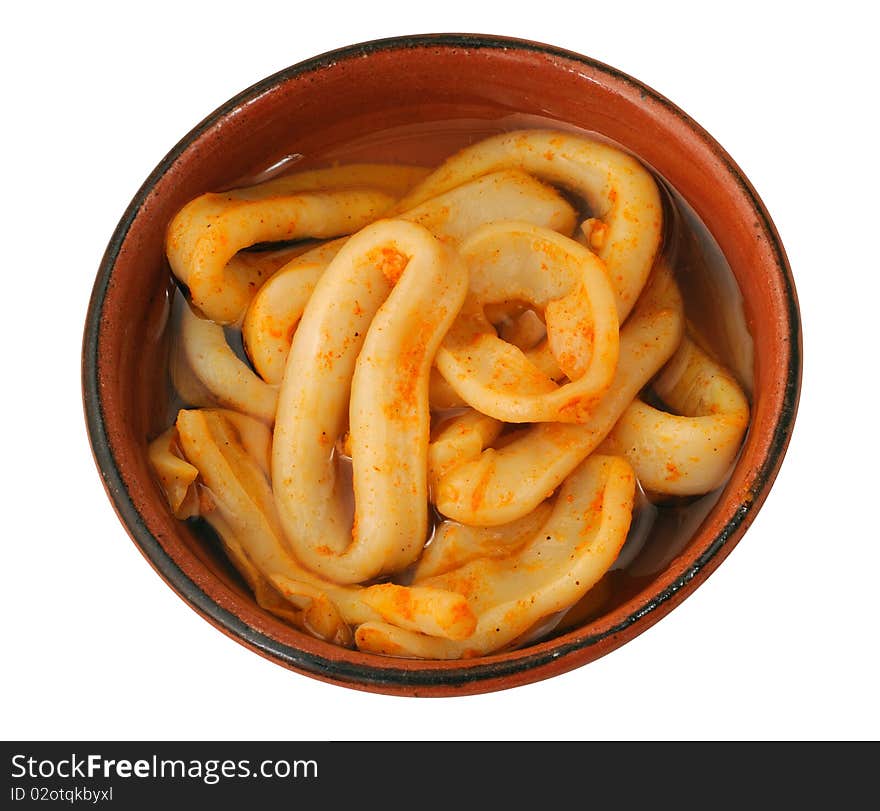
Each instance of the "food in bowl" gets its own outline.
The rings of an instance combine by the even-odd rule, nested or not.
[[[705,511],[731,470],[749,423],[750,342],[734,296],[722,311],[699,292],[726,273],[718,259],[710,268],[698,246],[710,237],[674,191],[627,151],[592,134],[556,129],[517,129],[478,140],[434,167],[358,162],[303,170],[197,197],[176,213],[167,230],[166,255],[184,294],[177,294],[168,369],[175,393],[173,424],[150,443],[150,459],[175,516],[211,530],[263,609],[318,638],[378,654],[433,659],[469,658],[530,644],[600,610],[616,579],[652,543],[652,527],[668,533],[661,516],[695,516]]]

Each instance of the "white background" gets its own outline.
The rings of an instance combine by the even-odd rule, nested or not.
[[[17,4],[4,12],[2,156],[3,307],[2,452],[3,644],[1,734],[5,739],[875,739],[880,734],[877,587],[880,564],[878,510],[878,214],[876,29],[859,3],[814,4],[641,2],[520,4],[491,2],[395,3],[154,3]],[[594,664],[541,683],[478,697],[419,700],[370,695],[326,684],[283,670],[223,636],[184,604],[147,565],[113,513],[89,453],[80,400],[80,343],[88,297],[105,245],[128,202],[156,163],[194,124],[235,93],[281,68],[334,47],[390,35],[445,31],[496,33],[537,39],[589,55],[635,76],[670,98],[709,130],[739,163],[766,203],[786,246],[799,290],[804,326],[805,377],[795,435],[777,482],[749,532],[715,574],[657,626]]]

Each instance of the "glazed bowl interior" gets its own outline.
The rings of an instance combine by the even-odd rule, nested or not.
[[[636,636],[678,604],[724,559],[754,516],[777,472],[791,431],[800,383],[797,301],[784,253],[769,217],[747,180],[718,144],[674,105],[634,80],[586,58],[533,43],[478,36],[421,36],[367,43],[299,64],[250,88],[201,122],[160,164],[136,196],[112,238],[96,281],[86,327],[83,364],[85,409],[93,450],[111,500],[126,528],[155,569],[189,604],[227,634],[280,664],[321,679],[362,689],[401,694],[439,695],[482,692],[534,681],[589,662]],[[650,577],[635,579],[598,613],[555,637],[519,650],[458,662],[431,662],[384,657],[342,649],[302,634],[261,609],[211,538],[174,518],[148,466],[146,443],[170,424],[166,329],[172,288],[163,249],[165,227],[178,209],[200,193],[228,188],[294,155],[302,168],[337,160],[370,160],[435,165],[457,148],[501,130],[534,124],[580,127],[607,137],[636,154],[677,190],[703,221],[724,255],[739,286],[755,354],[751,426],[735,471],[712,509],[686,543],[666,556]],[[405,138],[386,138],[388,131],[410,133]]]

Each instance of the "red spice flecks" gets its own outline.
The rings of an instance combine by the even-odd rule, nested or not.
[[[380,252],[380,268],[382,273],[389,282],[393,285],[397,282],[408,264],[409,258],[397,250],[391,247],[383,247]]]

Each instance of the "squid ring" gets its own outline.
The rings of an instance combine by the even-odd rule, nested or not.
[[[585,200],[591,211],[589,244],[606,264],[616,295],[619,319],[622,323],[634,305],[649,275],[660,246],[662,234],[662,205],[656,182],[640,162],[620,149],[581,136],[555,131],[523,130],[501,134],[481,141],[456,153],[405,196],[394,210],[404,210],[481,175],[509,167],[519,168],[543,180],[560,185]]]
[[[494,526],[515,520],[527,514],[554,491],[580,462],[595,450],[639,392],[674,353],[681,340],[684,320],[681,297],[671,273],[665,265],[658,265],[635,311],[620,331],[620,355],[613,382],[589,420],[582,424],[541,423],[529,428],[502,448],[488,448],[473,458],[462,458],[461,463],[437,481],[434,490],[435,505],[442,514],[462,523],[481,526]]]
[[[452,638],[463,638],[474,630],[475,620],[462,595],[430,587],[343,586],[324,579],[302,566],[288,550],[275,507],[271,486],[256,460],[241,444],[226,415],[208,410],[180,410],[176,423],[181,445],[187,462],[195,467],[207,491],[208,508],[201,513],[222,537],[226,546],[242,552],[253,569],[298,609],[306,609],[317,595],[323,595],[335,606],[345,623],[356,624],[367,621],[401,622],[403,627],[431,634],[448,635]],[[242,574],[248,578],[247,568]]]
[[[544,618],[573,605],[591,589],[612,565],[624,543],[631,520],[636,478],[629,464],[621,457],[591,456],[567,479],[545,524],[521,549],[501,558],[481,557],[453,570],[421,581],[419,585],[463,594],[477,621],[473,634],[462,640],[439,639],[384,623],[367,622],[358,628],[354,638],[359,649],[392,655],[440,659],[464,658],[488,654],[513,642]]]
[[[610,447],[625,455],[635,469],[644,489],[655,493],[687,496],[710,492],[720,486],[733,463],[749,421],[749,406],[745,395],[733,377],[686,336],[677,351],[654,382],[652,389],[676,414],[661,411],[637,399],[626,409],[609,436]]]
[[[464,306],[438,351],[436,365],[449,384],[468,404],[487,415],[509,422],[584,422],[611,383],[618,358],[619,328],[614,295],[601,260],[578,243],[553,231],[519,222],[501,222],[482,227],[463,242],[460,249],[470,274],[469,292]],[[548,345],[563,373],[572,381],[559,386],[532,363],[520,348],[500,338],[485,314],[485,305],[501,301],[525,302],[544,313]]]
[[[493,221],[514,218],[569,233],[575,223],[575,212],[568,202],[552,188],[519,171],[503,171],[482,177],[430,200],[398,217],[422,225],[442,241],[454,244],[481,226]],[[327,265],[339,251],[347,238],[343,238],[304,253],[279,270],[256,293],[244,316],[243,331],[248,354],[260,375],[269,383],[280,384],[293,335],[309,297]]]
[[[386,164],[352,164],[305,171],[276,178],[249,188],[254,196],[287,196],[301,192],[361,188],[375,189],[398,198],[428,174],[429,170],[421,167]],[[312,250],[316,245],[307,242],[273,250],[253,252],[239,251],[230,259],[225,268],[225,273],[234,280],[233,285],[254,294],[271,275],[302,253]]]
[[[278,388],[266,383],[249,368],[233,351],[228,343],[222,326],[212,321],[198,317],[186,304],[183,308],[181,327],[181,349],[182,359],[199,384],[220,404],[270,423],[274,420],[278,397]]]
[[[325,194],[333,190],[372,189],[397,199],[428,173],[425,168],[382,164],[353,164],[299,172],[222,194],[200,196],[182,209],[172,222],[167,235],[166,247],[175,275],[189,285],[196,305],[214,320],[224,323],[236,322],[247,302],[269,273],[303,250],[298,246],[251,256],[235,251],[261,241],[301,239],[303,228],[295,234],[284,232],[285,222],[278,225],[282,232],[247,240],[230,254],[227,239],[243,239],[242,228],[248,225],[265,230],[272,227],[260,211],[277,203],[291,207],[290,197],[303,193]],[[231,285],[232,292],[207,289],[204,294],[216,303],[206,305],[201,295],[197,297],[187,277],[198,267],[187,267],[187,262],[213,262],[210,272],[217,288]],[[364,198],[357,193],[354,214],[364,225]],[[353,222],[340,228],[330,225],[335,231],[331,236],[353,232],[359,225]],[[335,220],[347,217],[344,206],[347,195],[342,195],[343,207],[338,209]],[[206,255],[219,248],[229,261]],[[247,203],[260,203],[258,209],[248,211]],[[217,226],[227,229],[230,233],[218,233]],[[389,201],[383,199],[376,204],[381,208]],[[228,307],[239,312],[238,316],[231,315]],[[215,294],[222,294],[222,302]],[[221,313],[221,305],[228,309]]]
[[[384,220],[367,227],[349,240],[318,281],[293,340],[280,393],[273,443],[273,481],[278,511],[292,550],[300,561],[314,571],[341,583],[354,583],[405,567],[417,557],[428,536],[427,459],[429,426],[428,377],[438,344],[461,308],[467,289],[467,270],[460,258],[422,227],[402,220]],[[349,419],[354,492],[355,518],[351,528],[337,486],[333,454],[336,439],[345,431],[346,415]]]
[[[235,323],[241,318],[254,292],[250,285],[245,284],[240,274],[227,273],[226,266],[239,250],[260,242],[312,238],[329,238],[351,233],[377,218],[393,203],[393,198],[381,191],[365,190],[312,191],[280,196],[268,196],[266,188],[256,186],[218,194],[212,193],[201,195],[183,207],[171,221],[166,238],[166,252],[174,275],[188,287],[193,305],[217,323]]]

